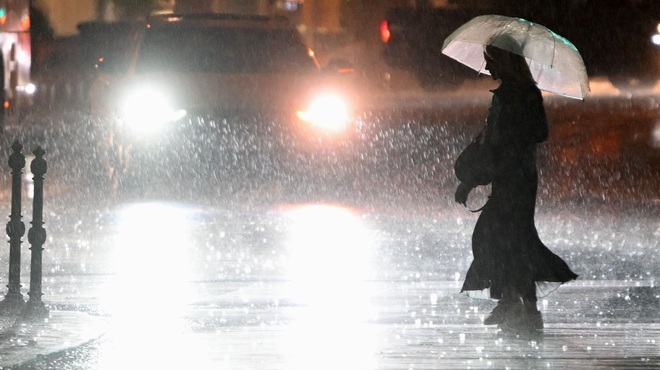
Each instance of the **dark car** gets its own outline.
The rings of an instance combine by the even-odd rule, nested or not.
[[[224,14],[154,16],[138,24],[130,36],[131,46],[127,58],[99,59],[99,70],[108,72],[99,74],[91,94],[96,113],[111,120],[114,128],[111,137],[111,173],[127,172],[132,154],[138,146],[146,147],[153,141],[161,148],[166,144],[164,138],[178,137],[185,131],[190,131],[191,122],[217,137],[219,129],[212,127],[219,120],[238,117],[250,122],[231,130],[267,133],[273,137],[297,138],[304,141],[319,134],[327,142],[346,131],[350,116],[360,97],[351,68],[320,67],[312,52],[304,43],[297,30],[286,18]],[[224,151],[221,144],[211,145],[209,150]]]

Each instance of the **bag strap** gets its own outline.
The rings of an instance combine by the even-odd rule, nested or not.
[[[484,204],[483,206],[478,209],[474,210],[471,209],[467,206],[464,207],[469,211],[473,213],[477,213],[480,212],[484,209],[486,205]]]
[[[486,203],[481,207],[475,210],[470,209],[465,203],[463,204],[465,208],[469,211],[473,213],[477,213],[482,211],[485,207],[487,205],[488,201],[486,201]],[[490,200],[490,195],[488,197]]]

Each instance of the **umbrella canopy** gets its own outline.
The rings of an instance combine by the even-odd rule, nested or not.
[[[482,15],[474,18],[459,28],[444,40],[442,53],[484,74],[491,74],[485,69],[484,48],[489,45],[523,56],[527,63],[539,89],[565,96],[582,100],[590,90],[586,69],[583,61],[576,47],[569,41],[543,26],[520,18],[515,18],[497,15]],[[518,44],[509,41],[514,39]]]

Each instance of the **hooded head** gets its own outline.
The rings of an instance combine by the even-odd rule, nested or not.
[[[505,34],[493,38],[490,44],[485,47],[484,52],[484,56],[487,62],[486,67],[491,73],[494,79],[515,79],[535,83],[525,59],[522,55],[523,51],[518,42],[513,38]]]

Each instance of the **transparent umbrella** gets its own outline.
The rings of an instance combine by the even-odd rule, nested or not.
[[[520,18],[515,18],[498,15],[482,15],[474,18],[460,27],[444,40],[442,53],[484,74],[490,74],[485,68],[484,49],[488,44],[525,57],[527,63],[539,89],[565,96],[582,100],[590,90],[588,78],[584,63],[578,50],[571,42],[543,26]],[[513,38],[517,43],[509,42]]]

